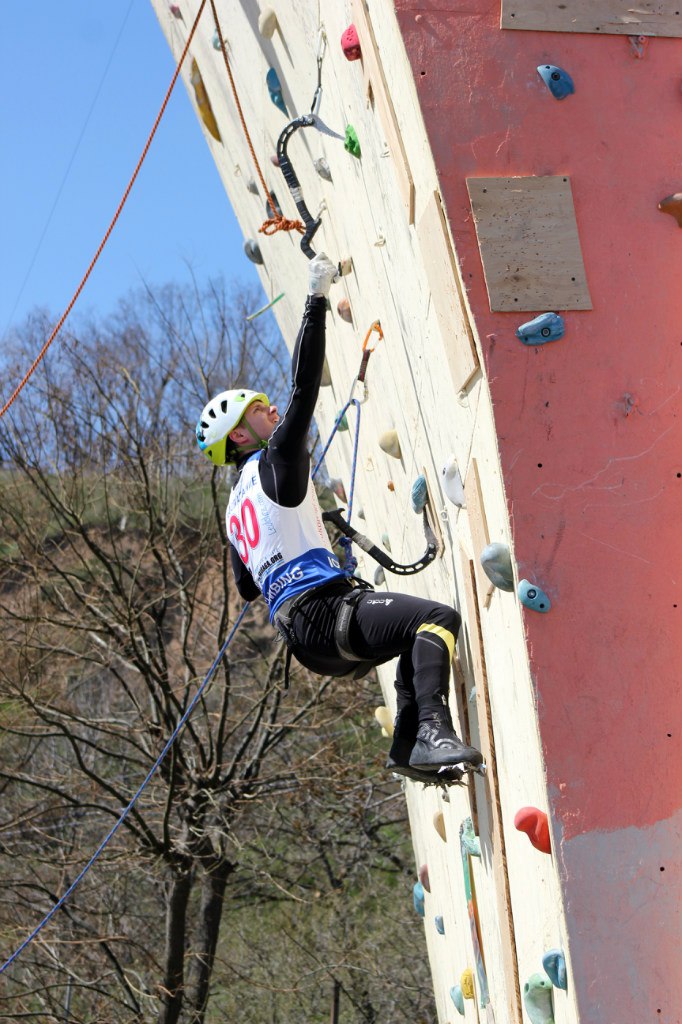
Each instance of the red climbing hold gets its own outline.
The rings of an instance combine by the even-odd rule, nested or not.
[[[354,61],[362,58],[361,49],[358,34],[355,27],[352,23],[341,36],[341,43],[342,49],[345,56],[348,61]]]
[[[423,864],[419,869],[418,876],[421,883],[425,891],[430,893],[431,891],[430,887],[429,874],[428,868],[427,864]]]
[[[540,851],[549,854],[551,853],[550,837],[547,814],[535,807],[529,806],[520,809],[515,815],[514,822],[516,829],[527,834],[532,845]]]

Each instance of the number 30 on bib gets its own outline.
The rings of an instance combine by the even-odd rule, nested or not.
[[[230,535],[242,561],[247,565],[249,556],[249,548],[255,549],[260,539],[260,529],[255,508],[251,500],[247,497],[241,504],[239,519],[234,513],[230,518],[229,523]]]

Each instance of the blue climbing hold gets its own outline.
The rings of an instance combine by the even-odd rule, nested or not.
[[[567,990],[567,979],[565,955],[561,949],[550,949],[543,955],[542,962],[545,972],[555,987],[563,990]]]
[[[518,589],[518,595],[521,602],[524,606],[535,611],[543,613],[547,613],[551,607],[551,603],[548,597],[541,588],[524,579],[519,582]]]
[[[444,920],[440,914],[435,917],[435,924],[437,932],[441,935],[445,935]]]
[[[451,998],[459,1014],[464,1016],[465,1012],[463,995],[460,984],[457,984],[451,988],[450,993]]]
[[[527,346],[538,346],[562,338],[565,332],[565,327],[563,319],[560,315],[552,312],[547,312],[520,326],[516,331],[516,336]]]
[[[283,97],[282,88],[277,72],[274,68],[270,68],[266,75],[266,83],[271,100],[284,115],[288,117],[288,111]]]
[[[514,592],[514,580],[510,552],[508,546],[500,542],[493,542],[485,547],[480,556],[481,565],[488,578],[497,588],[507,592]]]
[[[418,881],[413,885],[413,903],[415,911],[423,918],[425,915],[425,892],[422,883]]]
[[[243,246],[245,254],[250,261],[258,265],[262,265],[264,261],[262,255],[259,245],[254,239],[246,239]]]
[[[422,512],[428,499],[428,494],[426,480],[423,475],[419,475],[414,482],[411,489],[411,504],[414,512],[418,514]]]
[[[559,67],[551,65],[541,65],[536,68],[539,74],[552,94],[556,99],[561,100],[567,96],[575,92],[574,84],[570,75],[563,69]]]

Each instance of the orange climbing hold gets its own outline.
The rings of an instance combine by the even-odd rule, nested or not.
[[[527,834],[530,842],[536,849],[547,854],[551,854],[551,846],[547,814],[536,807],[528,806],[520,809],[515,815],[514,822],[516,829]]]

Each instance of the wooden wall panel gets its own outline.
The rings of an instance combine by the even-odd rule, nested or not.
[[[464,485],[466,508],[474,550],[474,562],[479,594],[484,607],[488,606],[494,589],[493,585],[486,575],[480,563],[480,555],[483,550],[490,542],[489,531],[481,489],[480,478],[476,459],[472,458]]]
[[[560,176],[468,178],[467,185],[472,205],[491,311],[553,311],[592,308],[579,239],[569,177]]]
[[[567,2],[555,0],[502,0],[501,28],[542,31],[593,33],[682,37],[682,8],[677,0],[643,0],[634,4],[628,0],[571,0]]]

